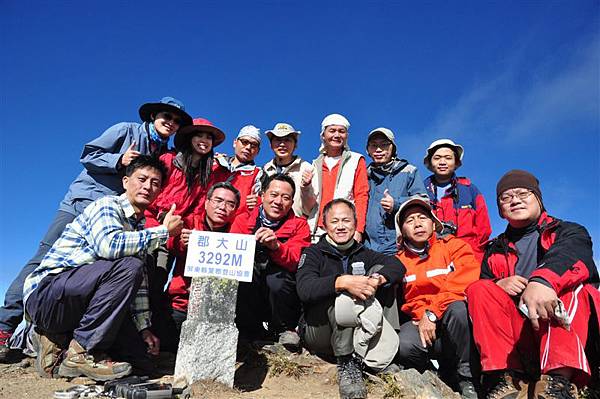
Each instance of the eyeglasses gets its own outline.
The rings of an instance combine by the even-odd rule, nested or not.
[[[511,202],[513,198],[514,197],[518,197],[518,199],[523,200],[527,199],[533,192],[529,190],[525,191],[523,191],[511,193],[504,193],[499,196],[500,203],[507,204]]]
[[[225,208],[230,210],[234,210],[237,206],[236,202],[232,201],[227,201],[223,199],[218,197],[213,197],[215,198],[210,198],[209,201],[213,203],[213,205],[217,208],[221,207],[223,204]]]
[[[250,146],[250,148],[254,150],[259,148],[259,144],[255,142],[244,139],[239,139],[237,140],[243,147]]]
[[[165,120],[166,121],[171,121],[176,124],[181,125],[182,119],[168,112],[164,112],[164,111],[159,114],[161,118]]]

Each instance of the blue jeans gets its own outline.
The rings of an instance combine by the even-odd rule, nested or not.
[[[41,241],[36,253],[23,268],[11,284],[5,294],[4,306],[0,308],[0,330],[12,333],[23,319],[23,284],[28,275],[36,269],[39,265],[56,240],[60,237],[67,224],[73,221],[75,217],[73,214],[59,210],[45,235]]]

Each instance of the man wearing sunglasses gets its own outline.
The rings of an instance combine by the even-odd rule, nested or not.
[[[260,150],[261,138],[259,129],[252,125],[246,125],[241,129],[233,143],[234,153],[234,157],[220,156],[216,158],[221,165],[227,167],[232,173],[228,180],[240,193],[240,201],[237,214],[241,214],[248,210],[254,209],[258,203],[258,195],[260,191],[260,185],[262,173],[262,169],[256,166],[254,161]]]
[[[59,209],[46,234],[42,239],[35,255],[23,268],[6,292],[4,305],[0,310],[0,362],[7,361],[10,352],[7,342],[23,318],[23,284],[25,279],[40,263],[53,244],[60,236],[67,224],[71,223],[91,202],[108,195],[119,195],[124,192],[121,180],[125,169],[132,161],[141,155],[159,155],[166,152],[169,137],[175,134],[181,127],[192,124],[192,119],[185,111],[184,103],[172,97],[164,97],[159,102],[143,104],[139,109],[139,114],[143,123],[123,122],[110,127],[99,137],[85,144],[80,160],[84,168],[70,186],[66,195],[60,204]]]
[[[599,355],[589,343],[598,342],[598,337],[590,334],[599,327],[589,329],[589,322],[599,324],[592,310],[600,310],[600,293],[592,284],[598,285],[598,272],[593,258],[591,237],[583,226],[552,217],[547,214],[537,178],[528,172],[521,170],[512,170],[505,174],[497,184],[497,203],[500,215],[509,222],[506,231],[487,244],[481,270],[481,279],[468,287],[466,292],[469,312],[473,323],[473,335],[481,356],[482,370],[492,389],[488,397],[497,398],[526,397],[528,383],[533,383],[534,398],[577,398],[574,382],[580,386],[586,384],[593,373],[597,376]]]
[[[170,312],[172,319],[158,323],[154,322],[153,325],[158,327],[157,333],[165,350],[175,352],[177,351],[182,323],[186,320],[189,297],[189,291],[192,279],[184,276],[188,242],[192,230],[183,229],[180,236],[174,238],[174,251],[177,257],[173,275],[167,289],[170,305]],[[207,193],[207,199],[204,203],[203,212],[194,216],[194,230],[204,231],[225,232],[230,232],[231,224],[238,208],[240,201],[240,192],[229,182],[220,182],[213,185]]]

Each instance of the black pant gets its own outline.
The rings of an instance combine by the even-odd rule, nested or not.
[[[460,377],[472,378],[470,363],[473,353],[472,337],[465,301],[456,301],[448,306],[441,319],[436,322],[436,340],[431,348],[423,348],[417,326],[411,321],[406,322],[401,325],[399,333],[400,340],[398,354],[399,363],[406,367],[413,367],[422,372],[427,367],[430,358],[438,359],[440,364],[440,373],[451,378],[456,374]]]
[[[132,351],[138,349],[145,353],[144,344],[132,321],[130,307],[142,282],[145,265],[140,259],[133,257],[127,257],[113,261],[103,260],[64,271],[56,275],[46,276],[26,301],[26,311],[38,329],[49,334],[72,334],[74,339],[88,351],[109,351],[114,345]],[[116,342],[123,339],[126,342]]]
[[[270,332],[277,333],[287,330],[296,329],[301,311],[301,306],[296,290],[295,274],[273,265],[268,265],[265,270],[254,270],[252,283],[243,282],[239,283],[237,298],[235,323],[241,334],[248,332],[259,331],[262,327],[262,322],[268,322]]]
[[[331,299],[309,307],[305,310],[304,317],[305,325],[300,329],[303,340],[307,348],[312,353],[323,356],[333,356],[338,357],[352,354],[354,350],[353,340],[354,328],[348,327],[342,327],[337,324],[335,317],[335,297]]]

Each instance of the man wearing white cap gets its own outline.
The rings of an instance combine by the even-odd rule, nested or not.
[[[325,233],[322,217],[323,207],[333,199],[341,198],[349,200],[354,204],[358,216],[356,229],[354,238],[360,242],[365,229],[368,198],[369,189],[365,159],[361,154],[350,151],[347,142],[350,124],[346,118],[339,114],[330,114],[324,118],[321,124],[321,141],[320,154],[313,162],[315,173],[316,184],[319,189],[317,200],[320,206],[313,209],[308,219],[313,242],[317,242],[320,236]]]
[[[372,250],[389,255],[395,255],[397,251],[394,217],[401,204],[411,196],[420,194],[427,198],[426,192],[418,170],[406,160],[397,158],[396,153],[397,149],[394,134],[391,130],[384,127],[373,129],[369,134],[367,140],[367,152],[373,161],[367,168],[370,189],[368,211],[366,220],[365,239],[365,245]]]
[[[232,174],[228,180],[240,193],[240,203],[236,214],[240,214],[252,209],[258,204],[258,194],[260,191],[260,184],[262,173],[262,169],[256,166],[254,161],[260,150],[261,139],[260,130],[256,127],[252,125],[246,125],[241,129],[233,143],[233,147],[235,153],[233,157],[220,156],[216,158],[219,163],[229,169]]]
[[[477,258],[481,261],[483,254],[483,245],[488,239],[491,233],[491,228],[486,204],[483,196],[471,180],[465,177],[457,177],[455,171],[461,166],[464,153],[463,147],[448,139],[440,139],[431,143],[425,154],[424,161],[425,166],[434,174],[425,179],[424,184],[431,201],[434,213],[442,221],[444,228],[443,234],[452,234],[470,244]]]
[[[294,155],[301,132],[295,129],[292,125],[285,123],[277,123],[273,129],[265,132],[270,142],[271,148],[274,153],[274,158],[263,167],[264,177],[270,176],[280,173],[285,174],[291,177],[298,188],[295,193],[293,209],[295,214],[300,217],[309,215],[316,204],[318,189],[316,183],[316,179],[313,179],[314,169],[311,164],[305,161],[297,155]]]
[[[471,248],[466,242],[451,235],[438,239],[435,233],[442,231],[442,224],[433,213],[429,200],[416,196],[407,200],[400,206],[396,218],[396,226],[400,248],[397,257],[407,269],[402,286],[403,299],[401,309],[401,316],[405,321],[400,328],[399,362],[407,368],[411,367],[421,371],[427,368],[431,357],[440,361],[440,377],[460,392],[462,398],[478,398],[474,387],[470,361],[473,355],[467,308],[464,300],[466,287],[479,278],[480,265]]]

